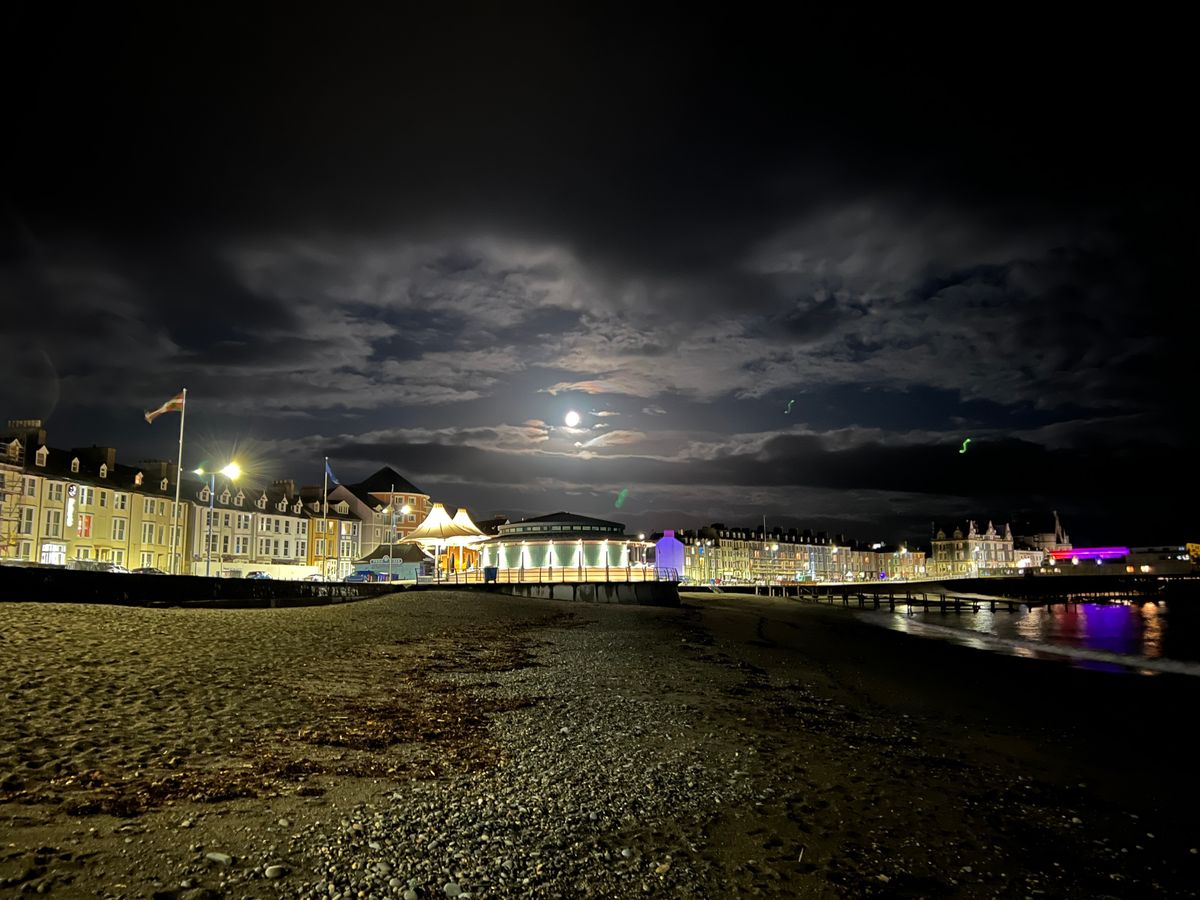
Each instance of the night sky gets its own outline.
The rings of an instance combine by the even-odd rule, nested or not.
[[[142,412],[189,388],[187,467],[236,455],[254,478],[320,483],[324,455],[344,481],[390,464],[444,503],[516,516],[568,509],[654,529],[718,522],[822,529],[864,539],[928,539],[931,524],[1061,513],[1076,544],[1197,541],[1195,382],[1196,149],[1188,30],[1165,20],[944,19],[792,17],[743,5],[651,16],[640,6],[516,13],[506,3],[370,18],[338,5],[268,16],[233,6],[31,8],[6,13],[6,189],[0,214],[1,414],[45,418],[52,446],[115,445],[121,462],[174,456],[178,417],[144,423]]]

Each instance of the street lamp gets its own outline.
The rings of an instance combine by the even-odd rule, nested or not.
[[[391,518],[390,527],[388,538],[389,545],[388,558],[388,578],[389,584],[392,580],[392,558],[394,551],[397,536],[396,529],[396,509],[393,501],[387,508]],[[402,515],[407,516],[411,511],[411,507],[407,504],[403,504],[399,511]],[[394,484],[392,487],[394,495]]]
[[[231,462],[219,470],[206,472],[202,467],[195,469],[193,473],[202,476],[207,474],[210,478],[210,503],[206,537],[206,578],[210,575],[212,547],[212,525],[214,516],[215,490],[215,476],[220,474],[233,481],[240,476],[241,472],[240,468],[236,462]]]

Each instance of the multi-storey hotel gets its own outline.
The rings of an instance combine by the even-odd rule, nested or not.
[[[168,464],[160,461],[133,466],[117,463],[114,448],[96,447],[62,450],[49,447],[39,420],[16,420],[9,423],[9,434],[3,445],[3,495],[0,499],[0,560],[62,565],[72,560],[108,562],[129,568],[148,567],[181,571],[179,555],[172,556],[172,545],[182,548],[188,517],[176,514],[174,477]]]

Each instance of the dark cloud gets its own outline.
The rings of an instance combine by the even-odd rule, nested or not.
[[[11,370],[0,391],[9,415],[47,414],[57,443],[157,447],[139,412],[188,385],[198,428],[215,440],[257,437],[288,467],[331,453],[364,466],[387,462],[470,503],[473,490],[491,506],[606,506],[609,491],[631,486],[630,516],[755,517],[760,507],[779,520],[904,526],[981,507],[1056,505],[1095,525],[1184,538],[1196,528],[1194,496],[1138,494],[1141,472],[1181,467],[1197,448],[1184,423],[1191,385],[1180,374],[1199,323],[1191,296],[1195,189],[1184,126],[1185,40],[1127,18],[1117,27],[1074,21],[950,36],[896,17],[691,10],[684,16],[641,11],[635,29],[606,11],[421,8],[366,14],[80,9],[65,15],[23,6],[14,19],[13,179],[0,237],[0,291],[6,316],[0,346]],[[555,430],[571,408],[621,413],[621,428]],[[982,439],[960,458],[953,449],[969,429]],[[1131,53],[1153,35],[1154,59]]]

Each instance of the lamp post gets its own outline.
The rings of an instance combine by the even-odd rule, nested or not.
[[[202,476],[207,474],[210,478],[210,502],[206,536],[206,577],[210,577],[212,548],[212,525],[215,514],[214,510],[215,504],[215,478],[218,473],[231,480],[235,480],[241,473],[240,467],[235,462],[231,462],[219,470],[212,470],[207,472],[201,467],[194,470],[194,474]]]
[[[392,580],[392,558],[394,551],[397,536],[396,529],[396,511],[393,499],[387,510],[391,516],[390,527],[388,538],[389,545],[388,560],[388,578],[389,584]],[[403,504],[399,510],[402,515],[406,516],[410,513],[411,509],[408,504]],[[394,495],[394,484],[391,489]]]

